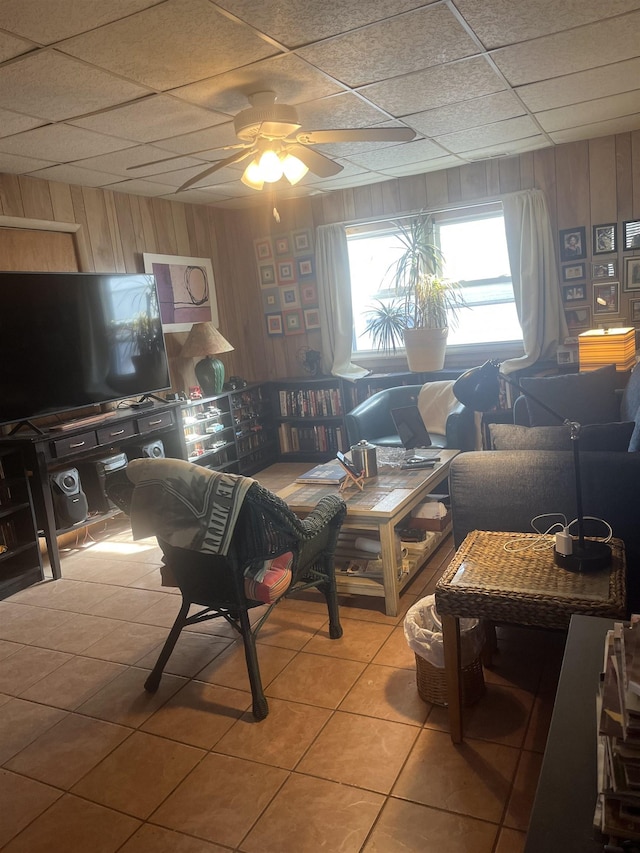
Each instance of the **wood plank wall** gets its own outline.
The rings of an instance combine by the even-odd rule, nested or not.
[[[335,192],[321,196],[279,202],[280,225],[272,218],[273,198],[262,194],[256,207],[243,210],[227,210],[156,199],[0,173],[0,215],[82,224],[91,270],[143,272],[142,252],[212,258],[222,333],[236,349],[222,356],[228,373],[256,381],[303,374],[298,359],[300,348],[322,349],[319,331],[277,338],[267,337],[253,244],[256,237],[338,222],[348,222],[494,198],[520,189],[537,188],[544,190],[555,230],[585,226],[589,253],[584,263],[590,275],[592,225],[617,222],[620,247],[623,220],[640,219],[640,131],[568,144],[525,154]],[[177,357],[186,333],[167,336],[175,388],[196,384],[192,364]],[[628,300],[636,296],[623,290],[623,253],[621,248],[617,255],[621,295],[620,319],[629,319]],[[587,277],[587,303],[592,308],[591,278]]]

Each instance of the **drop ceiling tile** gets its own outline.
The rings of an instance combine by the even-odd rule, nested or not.
[[[37,127],[43,124],[42,120],[10,111],[6,110],[0,108],[0,137],[9,136],[23,131]]]
[[[396,116],[402,116],[486,95],[506,89],[507,85],[485,57],[474,57],[437,66],[358,89],[361,94],[378,106]]]
[[[384,182],[389,180],[389,176],[376,173],[364,172],[358,175],[343,177],[339,176],[329,179],[319,180],[313,185],[313,189],[327,192]]]
[[[389,176],[398,177],[410,175],[414,175],[456,167],[465,163],[466,159],[453,155],[445,155],[447,156],[427,160],[416,163],[410,164],[387,167],[382,170],[385,176]]]
[[[560,107],[592,99],[608,96],[635,89],[640,79],[640,57],[606,66],[521,86],[516,91],[521,100],[534,112]]]
[[[52,165],[51,161],[0,152],[0,172],[11,174],[24,174],[37,169]]]
[[[206,0],[168,0],[165,3],[61,43],[59,49],[96,65],[160,90],[174,88],[221,73],[279,52],[276,48],[260,37],[250,28],[225,16]]]
[[[545,131],[550,132],[626,116],[633,115],[637,118],[640,111],[640,90],[639,90],[585,102],[575,105],[537,113],[535,117]]]
[[[156,197],[173,193],[174,188],[168,185],[163,185],[139,179],[135,179],[114,183],[105,187],[111,191],[143,196]]]
[[[27,52],[34,48],[33,44],[22,39],[13,36],[5,32],[0,32],[0,62],[3,62]]]
[[[455,131],[469,128],[523,115],[526,111],[512,92],[506,91],[446,106],[404,117],[404,122],[426,136],[432,137]]]
[[[457,8],[487,49],[513,44],[587,24],[637,9],[637,0],[596,0],[527,0],[518,4],[515,11],[513,0],[456,0]]]
[[[331,179],[338,178],[342,179],[358,175],[367,174],[367,169],[364,167],[344,159],[337,159],[334,161],[343,166],[343,170]],[[304,185],[316,184],[320,182],[324,182],[326,179],[321,178],[309,171],[305,176],[300,183]]]
[[[580,27],[568,33],[560,33],[533,40],[529,42],[497,50],[492,53],[492,57],[511,85],[515,86],[538,81],[542,75],[546,79],[608,65],[615,62],[635,57],[638,52],[638,34],[640,30],[640,12],[634,12],[623,16]]]
[[[387,166],[400,165],[418,162],[424,160],[443,156],[447,153],[438,145],[430,140],[422,139],[377,151],[352,155],[349,159],[359,165],[369,169],[380,170]]]
[[[63,55],[51,49],[44,49],[0,67],[0,105],[9,108],[19,105],[20,111],[52,121],[58,121],[115,105],[147,94],[148,90]]]
[[[479,146],[460,155],[466,160],[473,162],[478,160],[495,159],[512,156],[519,153],[533,151],[543,148],[550,147],[551,144],[545,136],[541,135],[502,143],[498,143],[484,147]]]
[[[48,44],[101,26],[115,20],[156,4],[159,0],[80,0],[47,0],[43,4],[32,0],[0,0],[0,21],[3,28],[42,44]]]
[[[317,100],[297,106],[298,115],[304,129],[309,130],[363,127],[384,122],[388,119],[387,115],[352,93],[344,93]]]
[[[479,47],[445,5],[439,5],[425,7],[345,35],[338,36],[328,41],[302,48],[298,52],[303,58],[350,86],[360,86],[479,53]]]
[[[7,152],[36,157],[46,151],[49,158],[54,161],[65,162],[102,154],[126,147],[130,143],[63,124],[55,124],[34,129],[6,138],[0,139],[0,150]]]
[[[120,180],[120,176],[103,172],[93,171],[81,168],[71,164],[66,164],[47,167],[31,172],[30,176],[52,181],[62,182],[74,185],[96,187],[102,187]]]
[[[200,161],[194,158],[182,157],[174,159],[168,164],[155,162],[167,156],[167,152],[152,146],[141,145],[97,156],[80,159],[74,165],[84,168],[111,173],[132,179],[138,179],[151,174],[156,175],[168,170],[199,165]],[[149,161],[150,165],[130,170],[129,168]]]
[[[233,115],[249,106],[248,95],[260,91],[270,90],[276,93],[278,102],[293,105],[306,101],[310,101],[343,91],[344,87],[294,54],[287,54],[266,59],[172,91],[173,95],[200,106]]]
[[[228,121],[228,117],[184,102],[165,95],[157,95],[98,114],[68,122],[95,131],[139,142],[150,142],[190,131],[196,131],[217,124]]]
[[[156,141],[155,148],[163,149],[167,152],[172,152],[188,155],[197,153],[197,158],[215,161],[231,154],[233,150],[221,150],[225,146],[236,145],[239,141],[232,122],[227,122],[201,131],[197,131]]]
[[[290,48],[349,31],[424,5],[435,0],[370,0],[366,2],[355,3],[350,0],[325,0],[321,3],[316,0],[280,0],[276,3],[266,3],[262,0],[217,0],[218,5],[226,9]]]
[[[159,183],[176,188],[180,186],[190,179],[205,171],[206,169],[211,168],[211,164],[200,164],[196,167],[168,171],[155,175],[150,175],[145,179],[153,183]],[[228,166],[221,169],[199,182],[196,188],[201,189],[207,186],[212,186],[235,179],[240,179],[243,169],[239,171]]]
[[[170,193],[160,197],[166,200],[184,203],[201,204],[208,205],[226,199],[228,196],[217,191],[191,189],[178,193]]]
[[[440,143],[444,148],[453,153],[458,153],[498,145],[504,145],[508,149],[508,144],[515,140],[539,135],[539,130],[530,117],[526,116],[499,122],[437,137],[436,142]]]
[[[550,133],[549,136],[556,144],[558,144],[616,134],[636,130],[639,128],[638,116],[626,116],[624,117],[603,121],[581,126],[576,128],[556,131]]]

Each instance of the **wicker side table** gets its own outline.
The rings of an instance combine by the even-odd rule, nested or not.
[[[626,614],[625,557],[622,540],[611,539],[612,561],[610,566],[599,571],[588,573],[571,572],[556,566],[553,560],[554,537],[531,534],[473,531],[465,539],[435,589],[436,607],[442,619],[450,730],[452,740],[457,743],[463,740],[461,700],[459,617],[488,619],[492,621],[566,630],[573,613],[622,619]]]

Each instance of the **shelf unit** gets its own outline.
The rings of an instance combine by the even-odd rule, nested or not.
[[[0,449],[0,547],[0,598],[4,598],[26,587],[43,579],[43,570],[29,480],[20,452],[8,449]]]
[[[347,451],[348,445],[344,416],[350,408],[343,381],[335,377],[281,380],[272,383],[272,388],[279,443],[279,459],[287,461],[324,461],[334,457],[338,450]]]

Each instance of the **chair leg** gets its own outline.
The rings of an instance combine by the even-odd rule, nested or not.
[[[329,614],[329,635],[331,639],[338,639],[342,637],[343,631],[340,621],[337,592],[337,586],[333,564],[327,572],[328,580],[319,585],[322,592],[326,600]]]
[[[252,710],[254,718],[258,721],[262,720],[268,715],[269,709],[262,685],[255,641],[251,628],[248,611],[244,608],[239,614],[240,628],[244,644],[245,657],[253,701]]]
[[[145,682],[144,687],[146,691],[154,693],[158,688],[164,668],[175,646],[179,636],[186,622],[190,606],[190,602],[183,600],[182,605],[153,669]]]

